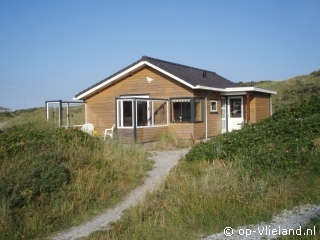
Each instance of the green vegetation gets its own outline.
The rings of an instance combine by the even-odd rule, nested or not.
[[[278,94],[272,96],[273,100],[273,105],[275,110],[285,108],[294,103],[302,100],[306,100],[313,95],[317,95],[320,94],[320,70],[312,72],[308,75],[304,75],[295,77],[288,80],[282,81],[263,81],[255,83],[255,87],[263,88],[277,91]],[[251,83],[244,83],[247,84]]]
[[[152,168],[152,163],[147,159],[148,155],[142,148],[137,145],[123,144],[120,139],[116,138],[105,141],[94,137],[75,129],[54,128],[44,121],[33,118],[28,114],[38,115],[33,112],[27,114],[28,122],[23,115],[14,119],[23,124],[10,124],[0,134],[0,239],[32,239],[46,236],[51,233],[79,223],[98,213],[103,209],[114,205],[126,194],[142,182],[146,171]]]
[[[11,112],[1,112],[0,115],[0,122],[4,122],[15,117],[13,113]]]
[[[152,143],[152,145],[151,149],[156,150],[170,150],[174,149],[187,148],[193,146],[195,143],[195,139],[191,138],[191,140],[186,140],[178,139],[175,133],[170,131],[164,130],[160,135],[157,140],[156,142]]]
[[[222,232],[226,226],[236,227],[271,220],[272,216],[280,213],[282,209],[289,209],[300,204],[313,203],[320,204],[320,112],[320,95],[312,94],[304,97],[302,101],[282,108],[271,117],[257,124],[246,125],[243,129],[217,136],[205,143],[196,144],[173,171],[157,191],[148,195],[144,202],[139,205],[128,210],[123,218],[115,223],[110,231],[93,233],[89,239],[198,239],[209,235],[215,232]]]

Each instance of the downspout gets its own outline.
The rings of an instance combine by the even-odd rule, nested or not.
[[[206,119],[205,123],[206,133],[206,141],[208,138],[208,120],[207,111],[208,113],[207,108],[207,98],[212,92],[213,91],[208,91],[210,92],[206,95],[205,100],[205,111]]]

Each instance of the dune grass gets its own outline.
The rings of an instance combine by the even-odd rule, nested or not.
[[[88,239],[198,239],[223,230],[226,226],[235,227],[271,220],[273,215],[278,214],[284,209],[289,209],[301,204],[320,204],[320,125],[318,109],[320,109],[320,96],[314,96],[309,99],[277,112],[272,117],[257,124],[247,125],[243,129],[217,136],[205,143],[196,144],[171,172],[168,177],[159,189],[146,197],[145,201],[135,207],[130,208],[120,220],[113,224],[113,230],[93,233]]]
[[[47,236],[52,233],[80,223],[98,213],[103,209],[113,206],[120,201],[123,196],[142,183],[147,171],[151,169],[153,165],[148,158],[148,154],[140,145],[130,144],[125,144],[117,137],[104,141],[75,129],[56,128],[44,121],[43,111],[40,111],[38,120],[37,113],[30,113],[25,116],[16,117],[14,122],[9,123],[0,135],[0,239],[32,239]]]

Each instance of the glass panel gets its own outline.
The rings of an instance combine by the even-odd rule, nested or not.
[[[213,100],[211,100],[210,103],[210,111],[213,112],[217,112],[217,101]]]
[[[59,127],[59,105],[61,105],[57,102],[53,102],[51,103],[47,103],[47,120],[53,123],[55,125],[53,126]]]
[[[203,100],[201,99],[195,99],[195,121],[203,121],[203,109],[202,111],[203,105]]]
[[[133,104],[131,99],[130,101],[123,101],[123,126],[130,127],[132,127],[133,126],[132,121],[132,112],[133,114],[132,108]]]
[[[68,109],[68,104],[66,103],[62,103],[62,125],[60,126],[69,126],[68,121],[68,113],[67,115]]]
[[[191,106],[190,102],[172,102],[173,113],[172,120],[173,121],[186,122],[190,122],[191,120]]]
[[[117,115],[118,127],[123,127],[123,120],[121,116],[122,116],[122,101],[117,100]]]
[[[154,125],[167,125],[167,102],[157,101],[153,101],[153,111],[154,121]]]
[[[81,125],[85,123],[85,105],[83,104],[77,104],[69,103],[69,120],[70,126],[77,125]]]
[[[148,114],[148,101],[137,101],[137,126],[148,126],[148,116],[150,116],[150,114]]]
[[[230,117],[233,118],[241,118],[242,116],[241,109],[242,111],[241,106],[241,98],[234,98],[230,99]]]

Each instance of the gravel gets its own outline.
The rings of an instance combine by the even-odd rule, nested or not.
[[[248,240],[267,239],[274,239],[279,237],[282,235],[293,235],[297,236],[302,235],[301,229],[313,219],[319,219],[320,215],[320,206],[312,205],[305,205],[296,207],[291,210],[284,210],[281,215],[274,216],[270,223],[262,223],[255,225],[242,226],[237,228],[238,229],[233,229],[226,227],[223,232],[211,235],[211,236],[201,239],[204,240],[220,240],[224,239],[231,240],[238,240],[244,239]],[[307,233],[310,235],[315,235],[319,231],[315,227],[311,227]]]
[[[135,205],[140,201],[142,201],[147,192],[151,192],[157,188],[173,166],[177,164],[179,159],[185,155],[190,149],[181,149],[183,150],[165,151],[153,151],[151,152],[155,165],[154,169],[149,172],[149,176],[145,180],[144,184],[138,187],[128,194],[127,197],[113,208],[107,210],[98,216],[95,217],[91,220],[78,226],[73,227],[63,232],[57,234],[50,238],[55,240],[76,239],[82,237],[86,237],[90,234],[95,231],[102,230],[106,230],[110,228],[110,223],[117,221],[121,216],[123,211],[133,205]]]

